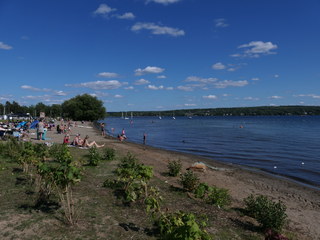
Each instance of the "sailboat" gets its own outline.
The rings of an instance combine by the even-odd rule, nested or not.
[[[172,114],[173,116],[171,117],[175,120],[176,119],[174,115],[174,111]]]
[[[125,114],[125,118],[123,119],[128,120],[129,118],[127,116],[127,111]]]

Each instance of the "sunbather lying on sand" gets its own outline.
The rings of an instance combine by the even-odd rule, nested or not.
[[[90,143],[89,142],[88,140],[89,136],[87,135],[84,139],[82,145],[82,147],[89,147],[89,148],[94,146],[98,148],[103,147],[104,147],[105,144],[101,145],[99,145],[94,141]]]

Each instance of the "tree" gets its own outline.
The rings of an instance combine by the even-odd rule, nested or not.
[[[88,94],[82,94],[84,95],[79,95],[64,102],[63,101],[62,108],[62,113],[63,117],[72,119],[77,121],[81,120],[92,121],[98,120],[104,118],[106,114],[106,110],[104,106],[103,107],[103,102],[92,96]]]

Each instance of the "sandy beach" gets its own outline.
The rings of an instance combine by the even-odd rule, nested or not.
[[[194,163],[200,161],[205,163],[208,167],[208,171],[197,173],[202,181],[215,186],[229,189],[233,202],[232,207],[241,207],[243,203],[243,199],[252,194],[261,194],[266,195],[275,200],[281,200],[287,207],[287,213],[289,221],[288,225],[288,229],[296,234],[301,239],[320,239],[320,229],[318,226],[320,222],[320,191],[316,189],[310,188],[296,183],[283,178],[273,176],[266,173],[258,172],[232,165],[214,161],[197,156],[159,149],[145,145],[126,142],[121,142],[116,139],[109,137],[102,137],[97,129],[90,123],[83,123],[78,122],[77,126],[72,128],[71,141],[78,132],[83,139],[88,134],[90,142],[93,140],[100,144],[105,143],[106,147],[114,148],[118,152],[124,154],[128,152],[133,153],[141,162],[154,167],[155,176],[164,181],[168,181],[169,184],[178,185],[178,181],[163,175],[167,170],[167,164],[169,160],[181,160],[184,169],[188,168]],[[48,140],[36,140],[34,132],[30,135],[33,142],[42,142],[63,143],[64,134],[58,134],[54,130],[46,132]]]

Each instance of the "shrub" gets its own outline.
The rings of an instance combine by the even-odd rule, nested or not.
[[[199,223],[193,213],[185,213],[179,210],[178,212],[166,214],[162,214],[156,223],[156,225],[160,231],[160,235],[161,239],[169,240],[173,239],[178,240],[210,240],[211,238],[208,233],[202,228],[206,226],[206,222]]]
[[[285,212],[287,207],[280,201],[276,203],[268,199],[266,196],[260,195],[256,197],[251,195],[244,200],[246,206],[245,210],[248,215],[256,219],[264,230],[270,229],[279,232],[281,231],[285,223],[287,216]]]
[[[113,161],[115,158],[115,150],[111,148],[105,148],[104,150],[104,154],[102,158],[104,160],[109,161]]]
[[[100,161],[101,161],[102,157],[97,148],[95,146],[89,149],[89,165],[92,166],[97,166]]]
[[[172,177],[178,176],[179,172],[180,173],[182,166],[181,162],[179,159],[178,161],[172,160],[174,161],[169,161],[168,166],[167,166],[169,171],[170,172],[168,172],[170,176],[174,176]]]
[[[203,199],[204,198],[207,196],[209,187],[206,183],[200,183],[194,191],[195,197]]]
[[[181,183],[183,187],[186,191],[193,192],[195,188],[196,189],[199,184],[199,179],[192,171],[188,171],[181,175]]]
[[[228,205],[230,205],[231,201],[231,199],[227,189],[215,187],[209,187],[208,190],[208,195],[206,199],[206,201],[207,203],[215,205],[222,208]]]

